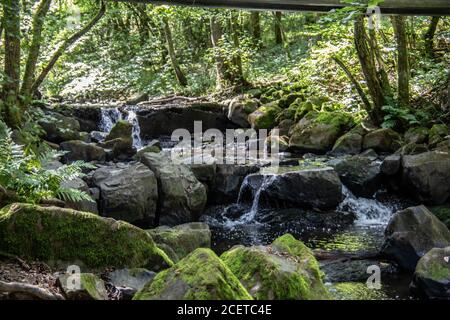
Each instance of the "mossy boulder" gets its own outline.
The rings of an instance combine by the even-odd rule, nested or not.
[[[248,121],[251,125],[252,128],[257,130],[262,129],[271,129],[275,127],[277,123],[276,124],[276,119],[278,115],[282,110],[276,103],[270,103],[262,106],[252,113],[248,115]]]
[[[108,300],[108,293],[106,289],[104,281],[95,275],[91,273],[69,274],[66,273],[59,276],[57,280],[57,284],[61,289],[66,299],[73,300]]]
[[[104,148],[112,150],[113,157],[116,159],[124,160],[134,155],[136,151],[133,147],[133,143],[132,130],[133,128],[132,124],[124,120],[119,120],[113,127],[106,137],[104,143],[103,141],[100,145]]]
[[[404,135],[405,141],[405,142],[410,143],[414,143],[419,144],[426,143],[428,140],[429,133],[429,129],[425,127],[415,127],[407,130]]]
[[[337,139],[332,149],[333,154],[339,155],[346,154],[355,155],[360,153],[362,146],[363,136],[357,133],[352,132],[348,132]]]
[[[399,264],[399,266],[407,270],[414,271],[416,265],[420,258],[433,248],[443,248],[450,245],[450,232],[446,226],[424,206],[411,207],[398,212],[392,217],[385,231],[385,241],[382,247],[382,253],[391,258]]]
[[[411,288],[414,293],[420,297],[434,299],[450,299],[450,262],[447,260],[450,256],[450,246],[443,248],[433,248],[420,259],[416,267]]]
[[[302,101],[303,99],[303,95],[299,93],[291,93],[282,97],[279,101],[279,106],[284,109],[288,108],[289,107],[296,101]]]
[[[292,235],[287,234],[273,241],[272,245],[265,247],[261,246],[251,247],[237,246],[222,254],[221,258],[247,289],[250,294],[256,299],[261,300],[297,300],[326,299],[329,295],[322,282],[323,275],[319,268],[319,266],[311,251],[300,241],[296,240]]]
[[[132,124],[124,120],[119,120],[112,128],[110,132],[108,134],[105,139],[105,141],[107,141],[119,138],[123,138],[128,139],[132,137]]]
[[[198,248],[210,248],[211,244],[211,232],[207,224],[198,222],[194,222],[176,226],[171,228],[166,226],[162,226],[154,229],[146,230],[152,237],[158,246],[166,252],[173,262],[177,262],[186,256],[191,252]]]
[[[44,139],[51,142],[56,143],[60,143],[64,141],[75,140],[80,140],[80,124],[76,119],[72,117],[68,117],[56,112],[47,112],[43,118],[39,120],[38,124],[43,128],[46,133]]]
[[[21,257],[56,263],[61,262],[73,262],[80,261],[89,267],[131,267],[146,266],[153,270],[164,268],[172,263],[165,253],[155,245],[150,235],[143,230],[124,222],[105,218],[89,213],[55,207],[41,207],[36,205],[15,203],[3,208],[0,212],[0,250]]]
[[[450,135],[450,128],[448,125],[444,124],[436,124],[434,125],[433,125],[429,132],[429,144],[432,145],[436,145],[440,142],[443,141],[446,136]]]
[[[218,258],[214,252],[209,249],[199,248],[177,263],[171,268],[161,272],[141,290],[134,296],[133,300],[251,300],[252,298],[244,287],[224,263]]]
[[[445,205],[435,206],[429,207],[429,208],[432,213],[437,217],[450,229],[450,204]]]
[[[381,128],[383,129],[378,129],[370,132],[364,136],[363,145],[363,150],[372,149],[376,151],[380,153],[395,152],[401,145],[401,137],[398,133],[391,129],[387,128]]]
[[[313,111],[304,116],[297,125],[293,128],[289,143],[289,147],[294,150],[306,153],[307,152],[322,154],[328,151],[332,148],[339,136],[353,125],[353,119],[349,114],[338,112],[317,112]]]
[[[69,163],[75,161],[80,160],[88,162],[93,161],[104,162],[106,158],[106,154],[105,150],[101,147],[93,143],[87,143],[80,140],[69,140],[71,141],[66,141],[60,144],[61,149],[68,152],[64,156],[64,161]]]

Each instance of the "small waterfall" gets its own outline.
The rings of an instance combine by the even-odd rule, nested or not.
[[[128,113],[125,119],[126,121],[130,122],[133,126],[133,130],[132,134],[133,138],[133,146],[137,149],[141,149],[143,146],[140,134],[140,130],[139,121],[138,121],[136,112],[137,108],[136,106],[130,106],[125,108],[125,109]]]
[[[389,221],[394,212],[395,212],[399,209],[393,204],[384,204],[379,201],[375,199],[360,198],[356,197],[353,193],[344,186],[343,187],[343,191],[344,199],[339,206],[337,210],[345,211],[349,211],[355,213],[357,217],[355,224],[365,226],[386,225]]]
[[[101,117],[99,125],[99,129],[104,132],[110,132],[115,123],[122,119],[122,115],[118,108],[101,108]]]

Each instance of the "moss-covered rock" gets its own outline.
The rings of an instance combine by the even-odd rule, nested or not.
[[[411,287],[412,291],[417,295],[422,297],[436,299],[450,299],[450,263],[447,258],[450,257],[450,247],[445,248],[433,248],[420,259],[417,265]]]
[[[284,109],[288,108],[289,107],[296,101],[303,101],[303,95],[299,93],[291,93],[282,97],[279,101],[279,106]]]
[[[432,213],[437,217],[450,229],[450,205],[448,204],[446,205],[435,206],[429,207],[429,208]]]
[[[180,261],[171,268],[161,272],[141,290],[134,296],[133,300],[170,300],[174,299],[179,300],[251,300],[252,298],[247,291],[232,272],[228,268],[210,249],[201,248],[196,250]]]
[[[363,143],[363,150],[372,149],[378,152],[395,152],[401,145],[401,137],[398,133],[391,129],[385,128],[379,129],[369,132],[364,138]]]
[[[99,278],[95,275],[91,273],[83,273],[79,274],[63,274],[58,277],[57,282],[58,285],[61,289],[65,297],[70,300],[108,300],[108,295],[104,281]]]
[[[276,119],[278,115],[282,110],[276,103],[266,104],[266,105],[262,106],[248,116],[248,120],[252,127],[257,130],[262,129],[273,129],[276,125]]]
[[[147,266],[153,270],[164,268],[172,263],[165,253],[155,245],[150,235],[144,231],[125,222],[100,217],[93,214],[55,207],[41,207],[36,205],[15,203],[2,209],[0,213],[0,250],[5,252],[23,257],[49,262],[69,262],[80,261],[90,267],[104,267],[108,266],[123,267]]]
[[[450,135],[450,128],[448,125],[444,124],[436,124],[434,125],[433,125],[429,132],[429,144],[431,145],[435,145],[442,141],[443,141],[446,136]]]
[[[64,141],[75,140],[80,140],[80,124],[75,118],[71,117],[67,117],[59,113],[55,112],[47,112],[45,116],[38,122],[40,126],[44,129],[45,133],[45,140],[55,143],[60,143]]]
[[[360,153],[361,151],[363,138],[362,135],[358,134],[358,133],[349,132],[345,134],[338,138],[333,147],[332,152],[337,155],[346,154],[355,155]]]
[[[119,138],[123,138],[128,139],[126,138],[131,138],[132,134],[132,124],[124,120],[119,120],[112,128],[110,132],[108,134],[105,139],[105,141],[107,141]]]
[[[303,243],[297,240],[287,233],[273,242],[271,246],[265,247],[260,246],[256,247],[251,247],[237,246],[222,254],[221,258],[230,269],[234,273],[255,299],[262,300],[277,300],[281,299],[298,300],[323,299],[328,298],[328,294],[322,282],[322,273],[319,268],[318,264],[311,252]]]
[[[211,232],[207,224],[198,222],[194,222],[176,226],[171,228],[163,226],[153,229],[147,230],[159,247],[163,249],[174,262],[177,262],[186,256],[191,252],[198,248],[209,248],[211,245]]]
[[[113,127],[109,133],[106,137],[104,142],[100,145],[104,148],[113,150],[112,151],[114,159],[119,159],[124,160],[134,155],[137,151],[133,148],[133,144],[132,131],[133,127],[132,124],[124,120],[119,120]]]
[[[66,141],[60,144],[61,149],[68,152],[64,156],[64,161],[69,163],[74,161],[81,160],[89,162],[92,161],[96,161],[103,162],[106,158],[106,154],[105,150],[101,147],[93,143],[87,143],[80,140],[69,140],[71,141]]]
[[[407,130],[404,135],[405,141],[408,143],[414,143],[419,144],[426,143],[428,140],[429,133],[429,129],[425,127],[415,127]]]

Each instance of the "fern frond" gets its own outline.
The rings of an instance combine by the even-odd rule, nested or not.
[[[71,202],[80,202],[84,201],[95,202],[86,192],[80,190],[69,188],[60,188],[56,194],[56,197],[61,200]]]

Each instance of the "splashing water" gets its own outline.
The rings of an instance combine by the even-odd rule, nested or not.
[[[353,193],[344,186],[343,191],[344,199],[339,206],[337,210],[344,211],[349,211],[355,213],[357,218],[355,221],[356,225],[366,226],[387,225],[391,217],[399,208],[393,203],[385,204],[375,199],[360,198],[356,197]]]
[[[104,132],[110,132],[115,123],[122,119],[122,115],[118,108],[101,108],[101,119],[99,125],[99,129]]]
[[[131,123],[133,127],[132,131],[133,145],[138,150],[142,148],[143,146],[140,133],[140,127],[136,112],[136,106],[130,106],[125,108],[125,109],[128,113],[125,119],[127,121]]]

